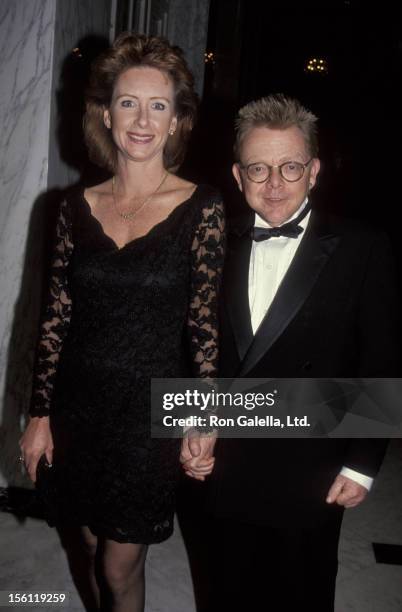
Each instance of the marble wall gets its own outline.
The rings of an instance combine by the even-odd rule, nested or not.
[[[18,449],[16,445],[29,390],[32,365],[32,346],[36,330],[26,322],[36,318],[38,299],[35,280],[38,263],[34,255],[29,263],[24,260],[30,226],[34,200],[47,188],[49,130],[51,101],[49,96],[52,76],[52,54],[56,5],[54,0],[2,0],[0,7],[0,80],[2,84],[0,91],[0,149],[2,153],[0,161],[0,256],[1,282],[0,317],[0,382],[4,401],[0,422],[0,485],[16,479],[19,483]],[[31,269],[28,275],[26,265]]]
[[[72,72],[64,69],[69,65],[72,49],[82,42],[88,53],[93,52],[94,46],[104,44],[109,34],[111,0],[0,0],[0,149],[2,153],[0,161],[0,261],[1,277],[0,310],[0,394],[2,401],[0,412],[0,486],[29,484],[18,463],[18,440],[23,429],[30,395],[33,358],[40,304],[43,235],[47,217],[53,212],[49,207],[60,188],[75,180],[79,173],[79,164],[74,163],[74,152],[60,138],[74,129],[67,121],[76,119],[76,113],[65,116],[64,132],[60,130],[60,96],[66,81],[71,85]],[[67,106],[74,105],[74,97],[67,100]]]

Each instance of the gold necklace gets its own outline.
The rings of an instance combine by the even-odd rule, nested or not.
[[[125,213],[120,212],[118,208],[116,199],[115,194],[115,176],[112,177],[112,194],[114,206],[117,213],[120,217],[126,221],[129,221],[143,209],[146,205],[159,190],[162,186],[166,179],[168,175],[168,171],[166,171],[162,178],[162,179],[154,191],[148,196],[146,198],[140,205],[136,210]]]

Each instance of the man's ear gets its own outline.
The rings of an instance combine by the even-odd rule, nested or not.
[[[109,129],[111,129],[111,118],[109,110],[105,108],[103,112],[103,118],[105,126]]]
[[[309,185],[310,189],[312,189],[316,183],[317,177],[319,173],[320,169],[320,160],[317,158],[313,158],[310,173],[309,181]]]
[[[232,173],[237,183],[238,187],[240,191],[243,191],[242,179],[240,171],[239,164],[238,163],[234,163],[232,167]]]

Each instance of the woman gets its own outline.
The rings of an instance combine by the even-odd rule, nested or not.
[[[112,179],[91,188],[75,192],[62,203],[57,227],[48,306],[41,329],[31,419],[20,445],[27,469],[34,482],[39,458],[53,466],[38,470],[38,487],[43,493],[50,523],[79,525],[93,559],[95,580],[101,610],[144,610],[144,567],[147,545],[165,540],[173,530],[174,491],[179,472],[179,441],[151,439],[149,430],[150,414],[150,381],[152,377],[212,376],[216,373],[217,347],[216,300],[223,255],[223,209],[217,192],[206,186],[196,186],[173,174],[181,161],[195,115],[196,101],[192,78],[180,50],[161,38],[127,34],[120,35],[112,47],[98,59],[92,70],[84,123],[86,140],[92,159],[112,172]],[[213,458],[199,465],[197,474],[201,479],[212,470]],[[191,356],[192,372],[187,371],[187,351]]]

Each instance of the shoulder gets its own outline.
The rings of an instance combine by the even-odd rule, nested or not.
[[[223,206],[223,198],[221,192],[216,188],[208,184],[199,184],[196,189],[196,194],[199,201],[204,204],[208,206],[219,205]]]
[[[197,185],[191,182],[171,174],[165,184],[164,190],[160,191],[159,197],[160,201],[164,203],[169,209],[172,205],[172,202],[176,207],[191,200],[195,191],[196,191]]]
[[[194,192],[193,197],[194,210],[197,221],[203,225],[213,226],[223,231],[225,223],[225,213],[222,195],[218,189],[206,184],[199,184]]]
[[[90,205],[92,209],[92,207],[96,207],[97,204],[106,198],[109,198],[111,193],[112,187],[112,180],[108,179],[100,184],[92,186],[86,188],[82,187],[80,193]]]
[[[79,183],[65,189],[59,207],[60,215],[64,216],[66,220],[74,226],[87,216],[88,208],[92,211],[101,197],[103,186],[107,184],[105,183],[91,187],[87,187],[81,183]]]
[[[174,189],[186,191],[187,190],[193,191],[196,187],[196,184],[192,182],[182,178],[174,174],[170,174],[170,180],[171,188]],[[169,180],[166,182],[169,183]]]
[[[221,218],[225,218],[225,210],[222,195],[218,189],[208,184],[198,184],[192,196],[194,208],[194,210],[198,212],[201,217],[211,216],[212,215]]]
[[[83,218],[85,218],[89,209],[92,213],[105,198],[110,198],[111,188],[111,178],[109,180],[97,185],[87,187],[81,183],[76,184],[66,189],[64,198],[62,204],[64,208],[66,215],[69,215],[72,221],[77,222]]]
[[[343,240],[353,242],[357,244],[364,244],[368,245],[377,242],[388,242],[389,240],[385,231],[361,219],[342,217],[313,210],[311,217],[311,222],[312,226],[315,230],[319,229],[322,233],[324,230],[329,234],[339,235]]]
[[[73,185],[66,188],[64,192],[64,196],[61,203],[63,207],[70,209],[68,210],[73,211],[82,203],[82,199],[84,195],[85,190],[85,186],[79,183]]]
[[[310,237],[315,234],[315,238],[324,252],[330,247],[331,258],[350,272],[362,269],[374,271],[382,268],[384,275],[384,270],[394,268],[396,260],[395,248],[386,232],[380,228],[375,227],[363,220],[352,219],[335,216],[325,216],[324,221],[320,220],[321,215],[311,215],[312,232],[308,232]],[[335,246],[332,250],[330,245],[335,239]]]
[[[66,218],[66,220],[71,221],[82,195],[83,189],[81,185],[76,184],[63,189],[62,194],[57,203],[58,210],[60,215]]]

